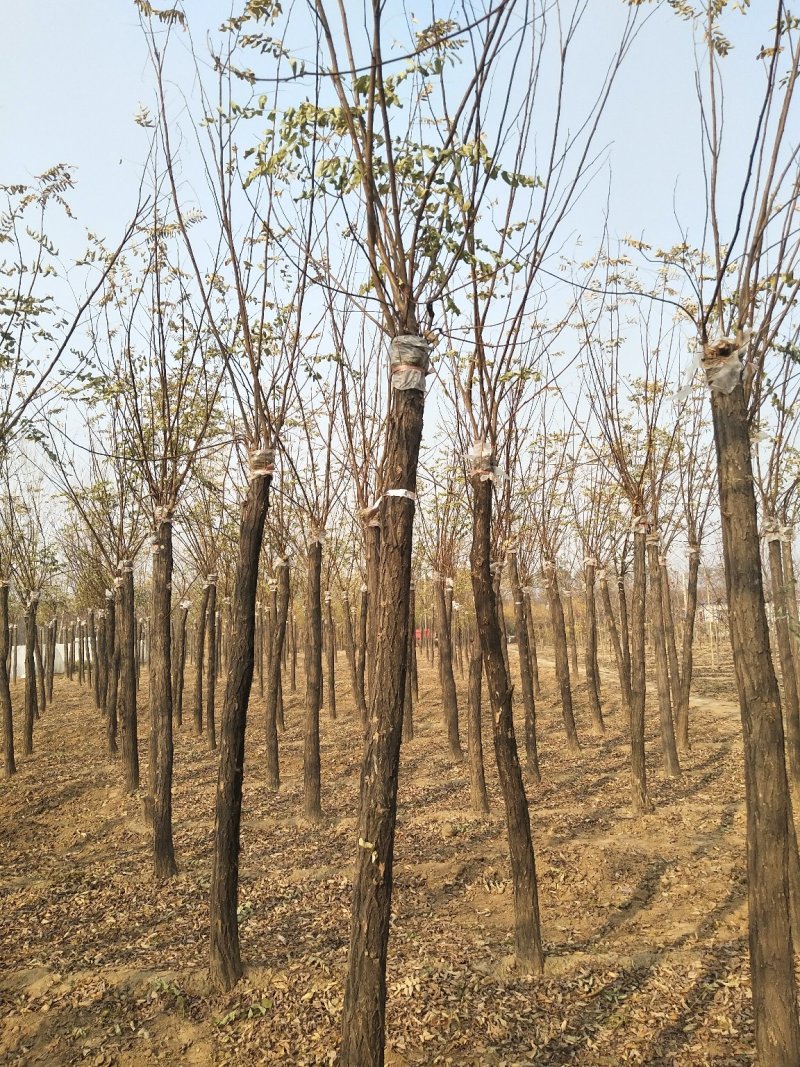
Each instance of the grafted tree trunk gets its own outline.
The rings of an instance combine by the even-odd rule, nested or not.
[[[4,751],[4,772],[6,777],[12,776],[16,771],[13,726],[13,711],[8,670],[9,650],[8,581],[3,578],[0,582],[0,704],[2,704]]]
[[[273,458],[270,451],[264,450],[251,457],[251,480],[242,508],[238,553],[231,609],[231,650],[222,714],[216,798],[210,910],[210,977],[214,987],[229,990],[242,975],[237,915],[238,899],[238,871],[246,718],[254,667],[255,609],[259,562],[269,498]]]
[[[123,768],[126,793],[132,793],[139,789],[140,781],[140,772],[138,748],[138,727],[136,673],[136,630],[134,590],[132,561],[126,560],[121,563],[123,581],[120,608],[120,682],[118,700],[119,721],[121,734]]]
[[[586,642],[585,663],[587,687],[593,731],[600,736],[605,732],[600,695],[600,679],[597,649],[597,623],[595,593],[595,581],[597,561],[591,557],[584,562],[585,585]]]
[[[304,747],[304,803],[306,817],[315,822],[322,817],[321,798],[320,737],[319,717],[322,700],[322,616],[321,591],[322,541],[312,539],[308,546],[306,616],[306,693]]]
[[[761,1067],[783,1067],[800,1062],[800,1032],[789,907],[788,866],[788,785],[785,766],[783,726],[778,686],[771,658],[762,580],[755,495],[745,399],[741,383],[728,396],[712,390],[711,398],[720,498],[720,508],[731,642],[743,725],[747,819],[748,884],[751,975],[757,1051]]]
[[[210,595],[210,585],[206,582],[200,604],[196,633],[194,706],[193,713],[194,730],[197,735],[203,734],[203,683],[208,602]]]
[[[470,557],[476,616],[492,714],[495,752],[501,789],[505,804],[513,887],[516,957],[521,968],[535,972],[543,971],[544,961],[540,930],[537,881],[528,807],[514,733],[511,686],[502,653],[500,628],[490,565],[491,544],[492,483],[475,473],[471,479],[473,490],[473,537]]]
[[[485,779],[481,724],[481,698],[483,667],[483,659],[480,638],[476,629],[471,643],[470,650],[468,685],[468,745],[470,776],[470,792],[473,811],[479,814],[489,813],[489,802]]]
[[[177,874],[172,831],[172,798],[173,752],[171,670],[171,593],[173,561],[171,516],[166,509],[157,516],[152,548],[153,552],[149,673],[150,732],[155,741],[155,763],[152,784],[154,844],[154,876],[158,881]]]
[[[681,686],[680,699],[676,714],[676,741],[679,753],[685,753],[690,750],[689,729],[689,705],[693,666],[693,641],[696,615],[700,549],[698,544],[692,542],[689,546],[689,567],[686,597],[686,610],[682,642]]]
[[[647,522],[639,522],[634,529],[634,564],[630,643],[631,712],[630,723],[632,806],[634,814],[644,814],[652,811],[653,807],[647,791],[645,753],[646,648],[645,634],[647,568]],[[624,601],[624,587],[620,584],[620,606]]]
[[[581,750],[574,719],[568,657],[567,640],[563,608],[559,591],[555,564],[548,560],[544,564],[545,583],[550,611],[553,634],[556,675],[559,687],[563,718],[570,755],[578,755]]]
[[[217,622],[217,574],[209,574],[208,579],[207,620],[206,625],[208,653],[207,685],[206,690],[206,725],[209,747],[212,751],[217,749],[215,710],[215,704],[218,661]]]
[[[404,494],[414,494],[423,421],[424,377],[417,388],[393,390],[387,425],[383,468],[387,479],[380,507],[382,526],[379,583],[379,596],[371,602],[370,630],[381,635],[370,698],[370,716],[362,762],[358,845],[352,907],[350,943],[342,1020],[340,1067],[379,1067],[383,1064],[386,987],[386,963],[390,921],[397,790],[407,657],[414,501]],[[427,366],[429,347],[421,337],[408,336],[392,341],[391,360]]]
[[[681,773],[674,733],[663,612],[663,598],[661,586],[661,573],[659,551],[659,535],[651,534],[647,539],[650,586],[650,608],[651,630],[655,653],[656,680],[658,693],[659,715],[662,744],[662,756],[664,773],[672,777],[677,777]]]
[[[281,662],[287,627],[290,597],[290,581],[288,560],[280,557],[276,562],[277,581],[278,585],[275,618],[275,624],[272,628],[268,649],[267,690],[266,697],[267,762],[266,773],[267,787],[276,791],[280,785],[277,729],[281,679]]]
[[[434,586],[440,623],[439,632],[440,674],[442,693],[442,707],[444,722],[447,731],[451,757],[460,762],[463,758],[459,736],[457,695],[453,669],[451,615],[447,608],[445,578],[441,577],[434,581]]]
[[[519,575],[516,551],[508,551],[507,556],[510,582],[514,601],[520,676],[524,707],[525,741],[527,768],[534,782],[539,783],[541,779],[538,757],[536,722],[536,710],[526,614],[523,592]],[[480,704],[480,675],[478,681],[478,700]]]

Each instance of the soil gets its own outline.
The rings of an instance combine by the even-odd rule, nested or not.
[[[388,1065],[664,1065],[690,1067],[754,1064],[747,947],[743,793],[740,723],[729,674],[701,670],[691,713],[692,746],[679,780],[662,775],[655,707],[648,714],[648,774],[655,813],[635,820],[630,816],[625,734],[611,674],[604,675],[605,736],[592,737],[580,674],[576,714],[584,752],[576,759],[567,757],[551,667],[542,664],[544,691],[538,706],[542,786],[528,785],[547,963],[544,976],[525,975],[515,965],[504,815],[493,760],[488,709],[484,709],[484,742],[492,812],[488,818],[471,814],[467,767],[450,760],[435,671],[422,654],[414,740],[403,745],[388,986],[387,1061]],[[361,729],[348,691],[346,657],[338,654],[337,720],[322,720],[323,823],[307,824],[302,817],[302,682],[286,696],[286,731],[280,736],[282,785],[277,797],[265,789],[263,703],[255,690],[249,717],[239,912],[246,977],[231,994],[214,994],[207,980],[208,893],[216,778],[215,755],[187,722],[176,733],[174,824],[179,876],[159,885],[152,879],[151,834],[143,819],[143,797],[122,794],[120,763],[106,756],[104,727],[87,688],[57,678],[54,703],[35,726],[35,750],[13,779],[0,781],[0,909],[0,1064],[335,1064],[349,931],[350,892],[361,755]],[[142,767],[146,767],[146,692],[140,693]],[[466,675],[456,674],[462,715],[466,704]],[[14,695],[21,728],[22,687]]]

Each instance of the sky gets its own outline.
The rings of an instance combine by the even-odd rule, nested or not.
[[[75,165],[78,186],[72,198],[80,224],[112,240],[123,228],[135,196],[148,138],[133,120],[141,103],[153,105],[152,74],[134,0],[6,0],[4,7],[4,60],[0,70],[0,183],[23,181],[59,161]],[[699,131],[694,83],[694,56],[691,27],[666,10],[645,9],[648,17],[613,93],[599,142],[607,146],[606,162],[573,219],[573,228],[588,246],[600,235],[608,202],[613,234],[643,233],[657,243],[668,243],[676,231],[673,208],[680,219],[696,225],[702,185],[697,150]],[[746,17],[730,16],[737,46],[726,64],[742,69],[730,82],[731,111],[744,129],[759,78],[753,55],[768,36],[770,1],[761,0]],[[584,104],[626,10],[623,0],[590,0],[589,31],[582,37],[573,84],[574,107]],[[201,51],[206,31],[225,19],[231,6],[218,0],[187,0],[185,6]],[[182,91],[190,91],[194,74],[179,33],[170,60],[170,76]],[[395,8],[399,25],[402,7],[397,0],[388,0],[388,24]],[[298,21],[308,18],[303,3],[296,5]]]

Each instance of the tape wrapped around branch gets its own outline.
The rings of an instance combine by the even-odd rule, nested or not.
[[[423,337],[412,335],[399,335],[391,340],[389,354],[392,389],[400,391],[416,390],[424,393],[426,378],[428,371],[431,346]]]
[[[251,482],[257,478],[271,476],[274,472],[274,449],[265,447],[252,450],[249,454],[249,461],[248,480]]]

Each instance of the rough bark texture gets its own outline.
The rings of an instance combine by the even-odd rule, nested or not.
[[[541,777],[538,758],[536,726],[536,711],[530,651],[524,597],[519,575],[516,552],[508,551],[507,556],[509,575],[515,610],[515,622],[522,693],[523,697],[527,770],[534,782],[541,782]],[[480,702],[480,677],[478,683],[478,699]]]
[[[669,674],[669,683],[673,713],[676,718],[680,704],[681,681],[678,657],[672,600],[671,585],[665,558],[661,556],[660,561],[660,570],[662,597],[662,609]]]
[[[116,602],[121,593],[115,586],[115,595],[106,601],[107,652],[110,648],[107,689],[106,708],[106,727],[108,751],[111,756],[117,755],[119,668],[120,661],[119,654],[119,642],[117,628],[117,619]]]
[[[585,564],[585,599],[586,633],[585,666],[590,710],[593,732],[601,736],[605,732],[600,695],[600,677],[597,650],[597,624],[595,590],[596,563],[592,560],[587,560]]]
[[[566,618],[567,634],[569,653],[570,669],[577,685],[578,675],[579,677],[578,668],[577,643],[574,611],[573,596],[573,592],[569,590],[563,593],[563,599],[566,605]]]
[[[788,768],[791,781],[796,785],[800,785],[800,703],[791,644],[787,597],[783,571],[782,548],[778,533],[767,540],[773,602],[775,631],[778,647],[783,687],[783,715]]]
[[[217,591],[216,582],[209,579],[206,628],[207,636],[208,660],[206,687],[206,728],[210,750],[217,750],[215,709],[218,658],[217,625]]]
[[[788,889],[788,785],[785,767],[783,727],[778,686],[770,654],[768,629],[762,582],[756,505],[745,400],[741,383],[727,396],[711,391],[731,643],[742,717],[745,756],[750,954],[756,1042],[760,1067],[783,1067],[800,1063],[800,1039]]]
[[[480,638],[476,629],[472,640],[470,650],[468,684],[468,744],[471,800],[473,811],[479,814],[487,814],[489,810],[489,802],[485,779],[485,775],[481,728],[481,719],[483,660]]]
[[[123,581],[120,608],[120,680],[118,699],[118,708],[122,748],[123,769],[126,793],[132,793],[139,789],[140,777],[138,746],[138,724],[136,684],[136,661],[135,657],[136,627],[134,611],[134,591],[132,563],[126,560],[122,565]]]
[[[414,502],[406,497],[385,496],[380,505],[382,522],[379,585],[380,595],[370,603],[370,629],[378,638],[374,682],[370,692],[370,715],[362,762],[358,845],[352,904],[350,943],[342,1022],[340,1067],[382,1067],[384,1056],[384,1031],[386,988],[386,964],[390,921],[397,790],[407,656]],[[423,420],[424,395],[418,390],[394,390],[388,421],[384,467],[387,488],[414,492]]]
[[[451,756],[457,761],[461,761],[463,757],[459,736],[457,694],[453,669],[451,616],[447,609],[445,579],[440,577],[434,581],[434,587],[439,617],[441,621],[439,630],[440,676],[442,692],[442,706],[443,718],[447,733]]]
[[[693,666],[693,643],[696,613],[700,554],[698,545],[691,544],[689,550],[689,568],[687,581],[686,606],[682,643],[680,700],[676,712],[676,743],[680,754],[690,751],[689,726],[689,705]]]
[[[561,700],[562,713],[568,744],[568,749],[571,755],[578,755],[581,750],[574,719],[568,657],[566,629],[563,608],[559,591],[556,570],[553,563],[545,563],[545,582],[553,632],[555,665]]]
[[[376,517],[372,517],[365,529],[367,588],[367,623],[365,653],[366,661],[366,698],[369,707],[374,693],[374,678],[376,663],[376,648],[378,628],[381,534],[380,520]]]
[[[255,476],[251,481],[242,509],[239,544],[231,611],[231,651],[222,712],[216,800],[210,911],[210,976],[214,987],[225,990],[230,989],[242,975],[237,916],[238,898],[238,870],[246,719],[254,666],[255,607],[259,560],[268,505],[271,477]]]
[[[617,580],[617,586],[619,609],[619,630],[623,659],[628,677],[631,678],[632,641],[630,631],[628,607],[624,575],[618,575]]]
[[[187,620],[189,608],[182,605],[179,619],[176,638],[175,659],[173,667],[173,711],[177,725],[182,727],[183,719],[183,700],[185,673],[187,634]]]
[[[203,728],[203,693],[206,631],[208,602],[210,594],[210,588],[207,583],[204,588],[199,610],[196,632],[195,661],[195,681],[193,715],[194,729],[196,734],[202,734]]]
[[[8,584],[5,580],[0,582],[0,704],[2,704],[4,751],[4,771],[6,778],[16,773],[13,726],[13,711],[8,670],[9,651]]]
[[[368,614],[368,589],[366,584],[362,584],[360,592],[359,622],[358,629],[358,639],[356,645],[356,676],[359,689],[359,706],[362,716],[362,723],[367,724],[368,712],[365,676]]]
[[[276,621],[271,633],[268,649],[267,685],[266,700],[266,717],[267,755],[266,778],[268,788],[277,791],[280,783],[277,727],[281,677],[281,659],[286,635],[290,596],[290,585],[289,566],[287,560],[280,560],[276,566],[278,583]]]
[[[327,641],[326,645],[327,687],[327,706],[329,718],[336,720],[336,702],[335,681],[336,659],[336,632],[334,623],[332,602],[330,592],[325,595],[326,611],[326,629]]]
[[[529,647],[531,670],[533,685],[534,697],[538,698],[541,694],[536,637],[530,589],[526,587],[523,595]]]
[[[505,806],[512,876],[515,929],[515,952],[518,964],[524,969],[539,973],[543,970],[544,960],[541,938],[535,860],[531,837],[528,805],[517,751],[512,712],[512,689],[502,654],[501,637],[490,565],[491,541],[492,483],[476,475],[472,477],[473,495],[473,537],[470,557],[475,608],[492,715],[495,752],[499,778]]]
[[[33,737],[34,721],[38,715],[38,707],[34,651],[36,638],[37,612],[37,600],[31,596],[25,614],[25,630],[26,634],[25,655],[24,717],[24,725],[22,755],[30,755],[33,751]]]
[[[413,664],[416,628],[415,627],[415,589],[412,584],[409,593],[409,626],[407,646],[406,672],[403,723],[403,741],[412,741],[414,736],[413,717],[413,686],[414,668]]]
[[[600,593],[607,625],[617,668],[623,709],[629,721],[630,716],[631,702],[631,682],[629,670],[629,662],[627,668],[624,660],[618,627],[614,614],[605,570],[601,570],[596,573],[600,575]]]
[[[630,642],[631,711],[630,720],[632,806],[634,813],[643,814],[654,810],[647,791],[645,753],[646,650],[645,643],[646,588],[647,582],[647,560],[646,531],[638,528],[634,533],[634,566]],[[620,584],[620,606],[624,600],[624,590]]]
[[[169,517],[158,522],[152,544],[152,575],[149,683],[150,729],[154,741],[155,766],[152,785],[154,846],[154,875],[157,880],[171,877],[177,873],[174,851],[172,828],[172,798],[173,752],[171,674],[171,591],[173,564],[172,537],[172,523]]]
[[[322,817],[321,800],[320,733],[319,721],[322,698],[322,619],[321,588],[322,544],[319,540],[309,543],[307,562],[306,635],[306,684],[304,750],[304,807],[306,817],[315,822]]]
[[[662,758],[664,771],[668,776],[677,777],[681,773],[674,733],[663,610],[663,598],[661,584],[661,571],[659,555],[659,540],[657,535],[650,535],[647,540],[650,587],[650,609],[651,631],[655,654],[656,679],[658,694],[660,728],[662,744]]]

